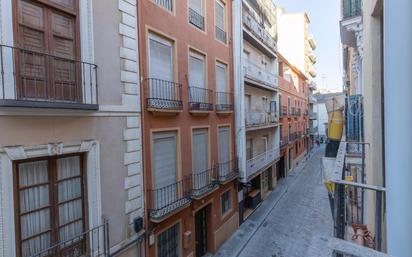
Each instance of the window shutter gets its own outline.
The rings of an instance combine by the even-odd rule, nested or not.
[[[219,130],[219,136],[218,140],[219,144],[219,163],[223,163],[228,162],[230,158],[230,154],[229,152],[230,148],[229,143],[229,127],[220,127]]]
[[[216,84],[217,92],[227,92],[227,69],[226,65],[222,64],[217,64],[216,67]]]
[[[189,5],[191,9],[197,12],[197,13],[202,15],[203,14],[202,9],[203,9],[202,6],[202,2],[204,1],[200,0],[190,0]]]
[[[150,49],[149,48],[150,53],[149,58],[149,69],[150,77],[153,78],[160,79],[168,81],[173,81],[173,74],[172,51],[172,47],[171,43],[164,40],[158,40],[156,36],[151,35],[149,41],[150,41],[149,45]]]
[[[189,86],[196,87],[205,88],[205,70],[204,57],[192,54],[190,54],[190,60],[189,67],[190,71],[189,72]]]
[[[216,26],[224,31],[225,31],[225,9],[224,4],[219,1],[217,1],[215,2],[216,14]]]
[[[206,129],[199,129],[193,131],[193,139],[192,143],[193,151],[193,172],[196,173],[200,173],[207,170],[208,168],[208,130]]]
[[[176,146],[177,141],[177,137],[176,133],[160,133],[154,134],[153,151],[153,165],[154,183],[155,189],[161,188],[172,184],[176,182],[176,169],[177,165],[176,156],[177,147]]]

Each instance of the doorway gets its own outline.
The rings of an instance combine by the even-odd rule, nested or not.
[[[207,254],[208,248],[208,240],[207,242],[208,236],[207,229],[208,225],[207,218],[208,211],[208,207],[205,207],[197,212],[195,215],[195,225],[196,253],[196,257],[201,257]]]
[[[283,155],[278,162],[276,164],[276,173],[277,181],[278,181],[282,178],[286,177],[285,166],[285,158]]]

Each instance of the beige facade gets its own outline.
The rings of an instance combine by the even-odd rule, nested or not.
[[[19,218],[25,215],[22,209],[28,209],[20,201],[24,190],[16,186],[17,181],[21,182],[23,167],[48,161],[49,164],[69,160],[71,155],[82,159],[82,164],[68,168],[57,167],[57,172],[75,172],[78,168],[82,173],[83,179],[81,196],[83,213],[78,217],[82,222],[75,232],[65,232],[65,238],[68,239],[88,230],[99,231],[101,237],[92,239],[95,243],[99,242],[99,247],[81,250],[98,252],[123,250],[121,256],[140,256],[140,250],[135,244],[122,248],[140,236],[134,232],[133,223],[135,218],[143,217],[143,185],[141,155],[140,105],[137,46],[136,11],[135,1],[99,1],[81,0],[72,10],[62,4],[70,5],[70,1],[59,1],[63,6],[33,1],[28,2],[0,0],[0,35],[3,71],[0,86],[0,166],[0,242],[0,257],[8,257],[34,255],[61,241],[55,239],[27,250],[24,245],[27,236],[37,236],[26,231]],[[23,69],[18,69],[14,76],[10,76],[9,70],[16,67],[17,60],[21,55],[13,56],[6,51],[16,51],[24,55],[28,42],[18,36],[13,23],[17,18],[19,8],[28,8],[34,16],[38,14],[39,24],[24,24],[24,26],[40,26],[47,21],[42,15],[47,12],[53,12],[53,8],[61,8],[68,17],[74,17],[75,23],[63,23],[71,31],[75,31],[78,36],[74,50],[79,54],[75,61],[70,61],[61,56],[61,52],[44,50],[39,44],[40,52],[31,57],[34,63],[27,61],[26,65],[36,65],[38,74],[28,73]],[[38,89],[42,68],[49,74],[54,74],[49,85],[52,92],[44,98],[24,97],[20,82],[29,84],[28,76],[36,76],[34,87]],[[63,86],[67,83],[78,89],[81,97],[68,101],[66,90],[62,92],[65,101],[60,101],[50,95],[56,94],[57,78],[66,71],[68,75],[75,74],[77,79],[65,78],[69,81],[60,82]],[[108,228],[110,240],[108,246],[105,240],[103,230]],[[44,171],[55,177],[51,166],[47,166]],[[10,94],[14,86],[19,94]],[[53,62],[61,63],[48,66],[44,63]],[[60,215],[64,215],[63,209],[59,209]],[[42,52],[50,54],[47,58]],[[31,197],[38,197],[33,192]],[[60,190],[57,196],[62,197]],[[55,193],[50,192],[49,198]],[[60,40],[56,35],[54,40]]]

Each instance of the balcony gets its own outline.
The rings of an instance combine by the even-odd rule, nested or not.
[[[189,8],[189,22],[193,25],[201,30],[204,30],[204,17],[196,11],[191,8]]]
[[[310,90],[317,90],[317,84],[316,83],[312,81],[313,82],[310,82],[308,86]]]
[[[308,41],[312,49],[316,49],[317,45],[315,40],[313,36],[313,35],[310,34],[308,38]]]
[[[318,127],[313,127],[309,129],[309,133],[312,135],[314,135],[318,133]]]
[[[286,106],[281,106],[281,111],[280,116],[283,117],[287,117],[289,114],[288,107]]]
[[[189,101],[189,112],[193,114],[207,114],[212,111],[213,111],[213,105],[212,101],[213,91],[208,89],[196,87],[188,87]]]
[[[253,63],[247,59],[244,59],[244,72],[246,80],[250,83],[256,84],[262,86],[267,89],[276,91],[278,87],[278,79],[276,75],[276,74],[266,71],[263,66],[260,66]]]
[[[191,177],[187,177],[179,181],[160,188],[148,190],[148,210],[151,221],[156,222],[160,222],[177,211],[185,207],[190,204],[191,200],[190,196],[192,191],[191,181]]]
[[[298,140],[302,139],[302,132],[298,131],[300,132],[296,132],[296,139]]]
[[[244,26],[246,33],[244,33],[244,38],[247,40],[262,52],[266,55],[272,58],[276,57],[277,45],[276,41],[270,34],[264,26],[262,26],[263,23],[258,21],[257,15],[248,6],[244,4],[243,7],[243,13],[242,17]]]
[[[299,108],[295,108],[294,116],[296,117],[300,117],[301,115],[301,109]]]
[[[274,164],[279,157],[280,156],[280,152],[279,148],[274,148],[272,149],[267,151],[254,157],[251,159],[247,160],[246,171],[246,173],[248,180],[252,179],[253,177],[257,175],[264,170]]]
[[[238,161],[237,159],[234,159],[227,162],[217,164],[218,180],[220,184],[224,184],[229,182],[235,179],[239,176]]]
[[[312,65],[310,65],[309,70],[309,74],[314,78],[317,76],[317,72],[316,71]]]
[[[233,95],[232,93],[224,92],[216,92],[216,113],[219,115],[227,115],[233,113]]]
[[[317,120],[318,116],[318,114],[314,112],[311,112],[309,115],[309,119],[312,120]]]
[[[313,95],[309,95],[309,102],[310,104],[314,104],[318,102],[317,101],[316,99]]]
[[[286,137],[282,137],[280,141],[280,147],[283,148],[287,146],[289,142],[289,138],[287,135]]]
[[[362,0],[343,0],[343,18],[345,19],[354,17],[363,15],[362,14]]]
[[[306,118],[309,114],[309,111],[307,110],[304,111],[304,115]]]
[[[146,78],[143,83],[145,86],[146,92],[146,106],[147,110],[153,113],[176,114],[182,111],[183,107],[182,96],[182,86],[181,84],[165,80],[158,79],[152,78]]]
[[[278,124],[278,116],[276,113],[266,112],[250,112],[245,114],[246,116],[246,128],[249,132],[249,130],[253,130],[267,128],[275,126]]]
[[[312,52],[309,54],[309,58],[314,65],[317,61],[316,55]]]
[[[98,110],[98,95],[97,72],[97,65],[46,53],[10,46],[0,45],[0,107],[50,108],[55,109]]]
[[[342,20],[340,21],[341,35],[341,40],[342,44],[347,45],[353,47],[357,47],[357,43],[358,35],[357,31],[359,27],[362,23],[362,0],[343,0],[343,5]]]
[[[40,243],[43,249],[39,251],[35,252],[36,247],[28,247],[29,257],[42,257],[47,256],[51,257],[66,256],[91,256],[108,257],[112,255],[110,255],[109,236],[109,224],[107,220],[104,220],[102,224],[86,231],[76,234],[72,237],[66,240],[56,243],[52,245],[44,240],[42,244],[40,238]],[[47,248],[43,247],[47,245]]]
[[[217,26],[215,28],[216,34],[216,38],[223,43],[226,44],[227,40],[227,35],[226,31],[225,31]]]
[[[194,199],[200,199],[211,192],[216,189],[219,185],[217,177],[217,170],[214,166],[213,168],[201,172],[195,173],[192,174],[192,192],[191,197]]]
[[[289,134],[289,144],[295,143],[293,142],[296,141],[297,137],[297,133],[295,132],[293,132]]]

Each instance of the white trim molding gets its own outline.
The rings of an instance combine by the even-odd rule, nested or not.
[[[65,144],[60,142],[56,143],[50,143],[46,145],[28,146],[30,147],[20,146],[13,146],[0,148],[0,257],[16,257],[14,209],[13,168],[12,162],[18,160],[29,158],[52,156],[73,153],[86,153],[87,178],[88,214],[89,227],[92,228],[102,224],[101,190],[100,173],[100,153],[99,142],[94,140],[86,140],[78,143]]]

